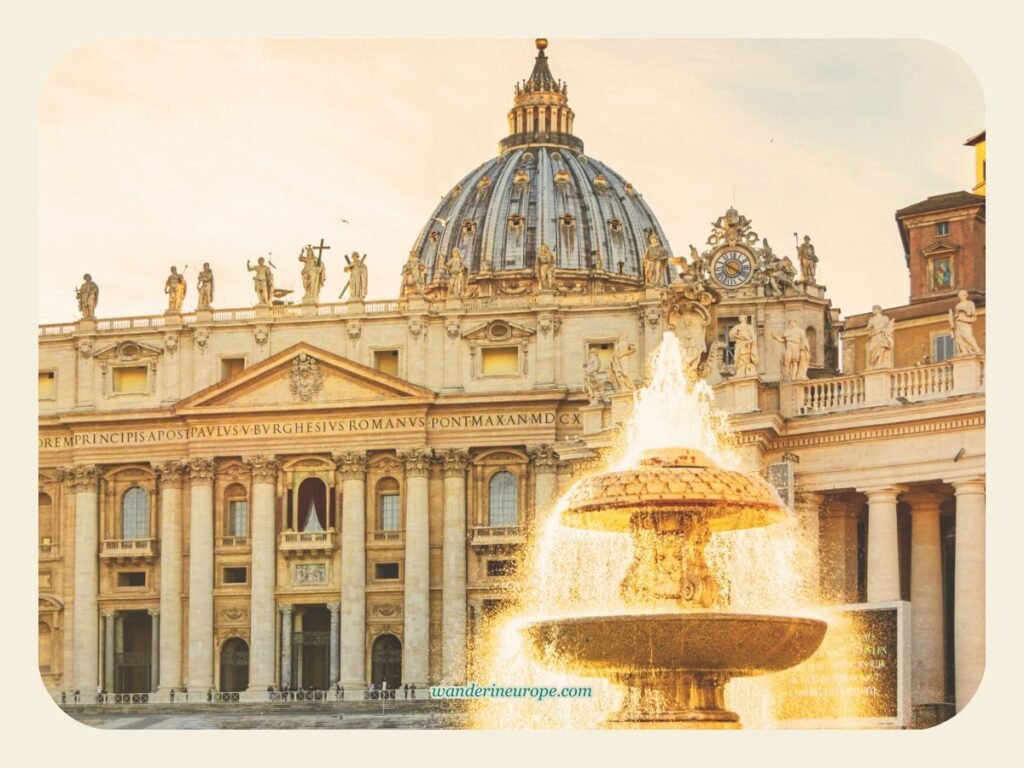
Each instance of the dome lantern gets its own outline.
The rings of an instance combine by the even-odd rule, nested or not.
[[[530,77],[515,85],[513,106],[508,115],[509,136],[499,142],[499,152],[503,154],[514,148],[533,145],[551,145],[562,146],[583,153],[583,142],[572,135],[575,114],[568,104],[567,85],[552,75],[545,52],[548,44],[547,38],[538,38],[535,42],[538,53]]]

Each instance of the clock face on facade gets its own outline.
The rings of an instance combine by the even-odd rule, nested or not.
[[[743,285],[753,276],[753,266],[751,258],[747,253],[737,250],[728,250],[715,257],[712,267],[712,273],[717,282],[726,287],[733,288]]]

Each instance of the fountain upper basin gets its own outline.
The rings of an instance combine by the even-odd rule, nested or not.
[[[522,630],[530,640],[528,644],[536,661],[586,676],[622,675],[640,671],[721,672],[729,676],[750,676],[776,672],[797,665],[811,656],[820,645],[827,629],[826,622],[809,618],[715,612],[686,612],[674,614],[638,614],[557,619],[531,623]]]
[[[788,513],[773,487],[758,476],[716,467],[702,452],[691,449],[647,450],[636,467],[593,475],[580,482],[572,491],[560,521],[566,526],[612,532],[627,532],[639,515],[665,522],[686,514],[699,513],[713,532],[763,527],[784,519]]]

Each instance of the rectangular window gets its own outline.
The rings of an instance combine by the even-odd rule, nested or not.
[[[487,560],[487,577],[494,577],[515,576],[517,569],[517,560]]]
[[[245,357],[221,358],[221,381],[230,379],[242,373],[245,367]]]
[[[143,571],[139,572],[117,572],[117,587],[146,587],[146,573]]]
[[[399,354],[398,350],[377,350],[373,352],[374,368],[383,373],[393,376],[399,376]]]
[[[936,223],[936,231],[935,229],[936,236],[947,236],[949,233],[949,221],[941,221]]]
[[[247,567],[224,567],[223,572],[222,584],[247,584]]]
[[[241,537],[248,535],[247,509],[247,500],[229,500],[228,519],[228,528],[226,535],[230,536]]]
[[[120,367],[112,369],[112,391],[119,394],[144,393],[148,392],[148,366],[134,366],[132,367]]]
[[[519,348],[515,346],[509,347],[497,347],[485,348],[481,350],[482,371],[483,375],[519,374]]]
[[[601,371],[607,371],[610,364],[614,350],[614,343],[609,342],[607,343],[592,343],[588,344],[588,360],[590,357],[591,352],[596,352],[601,364]]]
[[[954,342],[951,334],[941,334],[933,337],[932,342],[932,362],[943,362],[953,357],[954,349]]]
[[[55,377],[55,372],[51,371],[43,371],[38,373],[39,389],[38,400],[52,400],[56,398]]]
[[[399,564],[396,562],[391,562],[387,563],[376,563],[374,572],[376,580],[393,580],[399,578]]]
[[[400,498],[399,494],[389,494],[380,496],[380,530],[385,531],[397,531],[401,529]]]

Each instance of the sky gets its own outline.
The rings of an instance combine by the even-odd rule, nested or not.
[[[529,76],[536,51],[533,40],[134,40],[95,41],[73,50],[52,70],[39,97],[39,321],[60,323],[77,317],[74,289],[88,271],[100,287],[98,317],[161,314],[167,306],[163,286],[171,265],[187,269],[186,312],[196,305],[195,275],[204,261],[215,271],[215,308],[250,307],[256,300],[245,260],[272,254],[279,285],[301,288],[299,254],[304,243],[326,241],[327,282],[321,297],[333,301],[345,283],[343,253],[369,253],[369,300],[397,297],[401,264],[440,198],[471,170],[497,154],[516,82]],[[983,94],[969,66],[948,48],[922,40],[589,40],[552,38],[546,52],[554,76],[565,81],[586,154],[606,163],[644,194],[678,255],[704,243],[714,220],[733,203],[780,255],[794,252],[794,232],[811,235],[820,260],[816,277],[845,316],[907,302],[909,281],[893,212],[926,197],[973,186],[973,151],[962,142],[985,127]]]

